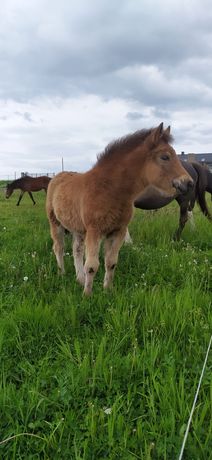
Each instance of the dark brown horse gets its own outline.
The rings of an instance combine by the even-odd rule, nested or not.
[[[28,193],[34,205],[36,204],[36,203],[33,197],[32,192],[36,192],[42,190],[43,190],[47,191],[48,185],[51,179],[50,177],[46,176],[33,177],[26,175],[24,175],[24,176],[8,184],[7,183],[5,195],[8,199],[12,194],[14,190],[18,189],[22,190],[21,191],[17,204],[17,206],[19,205],[22,198],[25,192],[29,192]]]
[[[99,252],[101,240],[104,239],[105,261],[105,267],[104,288],[109,288],[112,284],[115,269],[118,259],[118,254],[125,237],[128,224],[133,215],[133,205],[136,198],[152,184],[163,196],[176,197],[176,190],[184,192],[193,187],[193,181],[188,173],[182,166],[174,150],[169,143],[173,140],[170,134],[170,128],[163,130],[163,122],[156,128],[138,131],[118,140],[109,145],[99,157],[94,167],[85,173],[61,172],[51,180],[47,192],[46,206],[53,243],[53,248],[60,270],[64,273],[64,234],[66,229],[73,234],[73,249],[74,261],[77,279],[84,287],[84,294],[89,295],[92,291],[93,280],[99,266]],[[85,265],[84,262],[84,245],[85,247]]]
[[[212,218],[208,208],[205,196],[206,191],[212,194],[212,174],[206,166],[195,162],[189,163],[190,162],[181,161],[182,165],[192,178],[194,183],[193,189],[190,188],[186,193],[179,193],[176,197],[168,198],[162,196],[152,189],[135,200],[134,207],[146,210],[155,210],[165,206],[175,199],[178,203],[180,207],[180,214],[179,225],[174,235],[174,239],[179,240],[183,229],[190,216],[196,201],[199,205],[201,210],[206,217],[211,220]]]

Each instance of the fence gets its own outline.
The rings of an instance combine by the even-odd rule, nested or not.
[[[38,177],[43,176],[54,177],[56,173],[36,173],[20,172],[22,173],[18,175],[16,172],[14,174],[10,174],[6,175],[0,174],[0,180],[5,181],[11,182],[12,181],[24,176],[24,175],[28,175],[32,177]]]

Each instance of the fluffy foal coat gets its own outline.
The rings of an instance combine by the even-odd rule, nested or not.
[[[66,229],[73,234],[73,255],[77,279],[84,287],[84,293],[89,296],[92,291],[93,280],[99,266],[99,252],[101,240],[104,239],[105,267],[104,288],[108,288],[112,283],[115,269],[118,259],[118,254],[124,240],[128,224],[133,216],[133,204],[137,196],[150,185],[155,186],[163,195],[174,196],[178,188],[185,189],[192,184],[192,179],[180,163],[174,150],[169,143],[173,140],[170,134],[170,128],[163,130],[163,122],[156,128],[139,131],[111,143],[98,158],[96,163],[92,169],[85,173],[78,173],[64,172],[60,173],[53,178],[48,186],[46,206],[53,243],[53,248],[60,270],[64,274],[64,233]],[[85,248],[85,264],[84,261],[84,246]]]

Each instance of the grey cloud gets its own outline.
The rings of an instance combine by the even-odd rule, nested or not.
[[[28,112],[20,113],[22,112],[16,111],[13,113],[18,116],[31,123],[33,122],[33,120],[31,114]]]
[[[128,118],[130,120],[138,120],[144,118],[144,115],[142,113],[138,112],[129,112],[126,114],[126,118]]]
[[[165,104],[175,103],[178,98],[168,92],[166,97],[164,90],[161,95],[146,80],[134,81],[132,76],[128,78],[121,73],[127,67],[133,69],[140,65],[155,66],[171,78],[182,79],[183,75],[192,75],[186,62],[191,55],[198,61],[204,57],[210,60],[211,28],[210,30],[211,8],[208,2],[204,2],[209,8],[206,18],[202,11],[204,8],[197,5],[195,15],[192,1],[182,9],[182,1],[167,5],[165,1],[161,1],[158,9],[153,2],[130,2],[126,0],[113,3],[95,1],[91,4],[81,0],[77,6],[63,0],[60,7],[51,8],[50,2],[45,1],[45,9],[49,15],[41,14],[41,4],[38,0],[38,6],[32,14],[26,5],[17,7],[18,23],[14,31],[10,22],[4,29],[5,39],[10,35],[7,55],[1,45],[1,53],[4,53],[4,71],[0,79],[0,94],[2,98],[11,96],[18,100],[26,100],[45,94],[64,97],[89,92],[107,96],[129,97],[151,105],[153,103],[160,105],[165,98]],[[185,97],[189,104],[194,95]],[[178,75],[174,75],[177,68]]]
[[[69,169],[82,169],[93,162],[103,143],[111,140],[115,132],[113,122],[108,131],[94,125],[94,131],[98,133],[96,145],[89,145],[81,138],[83,130],[80,110],[70,128],[75,130],[75,143],[69,134],[68,113],[61,102],[72,99],[81,101],[87,95],[98,95],[102,106],[102,101],[123,101],[122,109],[118,111],[113,120],[121,119],[122,132],[150,125],[162,121],[174,127],[173,132],[178,146],[184,151],[184,145],[194,145],[200,139],[199,143],[210,145],[212,94],[212,55],[211,51],[212,35],[212,5],[210,0],[196,1],[174,0],[167,5],[167,0],[144,0],[140,3],[136,0],[119,0],[115,2],[78,0],[78,2],[47,0],[39,0],[28,2],[21,0],[1,4],[0,31],[0,90],[1,108],[0,119],[8,148],[19,152],[22,145],[24,153],[30,151],[32,166],[40,162],[42,169],[51,166],[55,169],[60,159],[61,151]],[[53,99],[59,108],[53,121],[45,111],[36,111],[35,107],[41,106],[44,99],[47,106]],[[65,112],[65,128],[60,124],[58,131],[56,121],[61,103],[61,118]],[[27,153],[17,157],[17,164],[30,160]],[[7,105],[8,101],[14,101],[14,109]],[[105,118],[105,105],[99,117]],[[43,163],[45,151],[50,153]],[[88,107],[88,118],[93,108]],[[51,130],[51,122],[55,128],[53,134]],[[79,137],[81,142],[77,143]]]
[[[26,111],[23,115],[24,119],[29,122],[32,123],[33,122],[31,114],[27,112]]]

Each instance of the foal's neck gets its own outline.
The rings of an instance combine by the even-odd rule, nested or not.
[[[126,156],[120,159],[115,159],[109,163],[101,165],[96,165],[100,177],[109,178],[113,183],[114,188],[117,193],[125,194],[127,198],[133,201],[138,194],[146,187],[145,175],[141,173],[144,169],[146,155],[136,149],[130,156]]]

